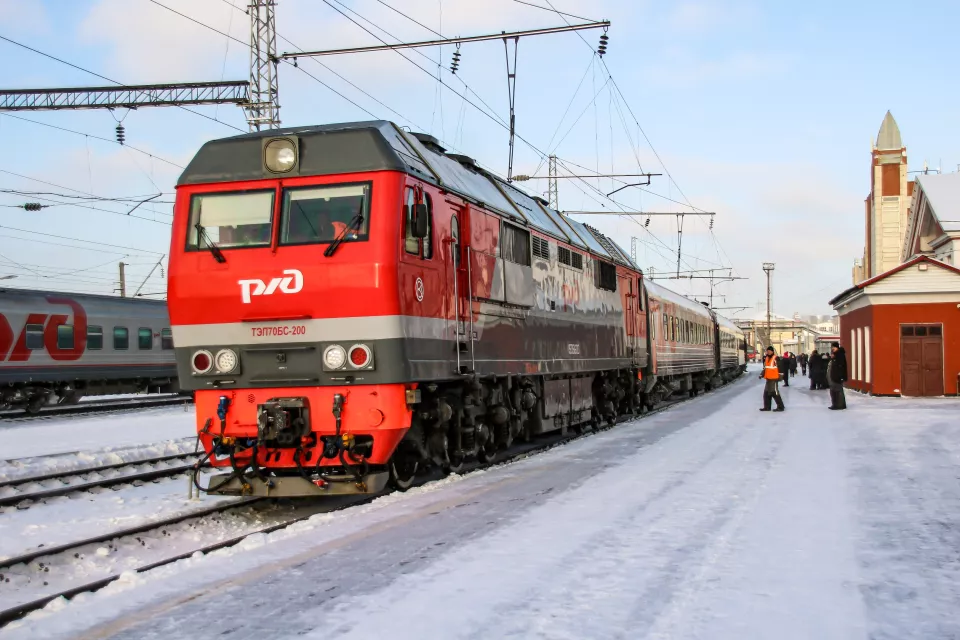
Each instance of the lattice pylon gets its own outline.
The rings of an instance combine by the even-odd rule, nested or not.
[[[247,118],[251,132],[263,128],[276,128],[280,125],[278,94],[278,82],[276,62],[276,54],[275,0],[250,0],[248,7],[251,22],[250,93],[250,103],[246,106]]]

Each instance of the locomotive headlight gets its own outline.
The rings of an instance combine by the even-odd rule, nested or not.
[[[236,369],[239,361],[237,353],[231,349],[222,349],[217,354],[215,360],[215,365],[219,373],[231,373]]]
[[[297,163],[297,152],[295,139],[287,138],[277,138],[269,141],[264,147],[264,161],[267,169],[274,173],[287,173],[294,169]]]
[[[346,352],[344,348],[338,345],[331,345],[326,348],[323,353],[323,363],[326,368],[334,370],[343,368],[346,362]]]

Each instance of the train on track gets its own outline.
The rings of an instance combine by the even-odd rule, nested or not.
[[[50,404],[74,404],[84,396],[128,393],[177,391],[177,371],[166,304],[161,301],[58,292],[0,288],[0,410],[21,409],[33,414]]]
[[[449,154],[433,136],[406,132],[391,122],[376,121],[265,131],[207,142],[178,180],[168,284],[168,301],[181,388],[195,391],[198,434],[210,463],[224,469],[205,489],[217,493],[285,496],[378,492],[389,482],[403,490],[427,467],[456,472],[468,459],[487,461],[519,439],[615,423],[623,415],[637,415],[678,394],[690,395],[722,385],[745,370],[744,335],[735,325],[704,306],[644,279],[642,272],[616,244],[597,230],[561,214],[461,155]]]

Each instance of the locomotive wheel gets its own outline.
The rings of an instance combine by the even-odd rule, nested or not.
[[[392,484],[397,490],[402,492],[407,490],[413,485],[419,466],[419,462],[411,457],[407,456],[395,456],[391,460],[389,466],[390,479]]]
[[[478,461],[484,464],[492,462],[496,456],[496,450],[492,443],[488,443],[488,445],[480,448],[477,453],[477,457]]]
[[[464,464],[464,459],[462,455],[453,454],[449,456],[449,463],[443,465],[442,469],[443,475],[457,474],[462,471]]]
[[[45,403],[43,398],[29,400],[31,401],[24,407],[24,411],[28,414],[33,415],[38,414],[41,410]]]

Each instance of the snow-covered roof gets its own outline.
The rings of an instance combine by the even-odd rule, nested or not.
[[[937,174],[921,175],[916,178],[937,220],[944,232],[960,232],[960,173],[952,173],[948,174]]]
[[[921,262],[926,262],[950,272],[954,274],[960,274],[960,269],[954,266],[925,255],[919,255],[887,271],[855,285],[845,290],[830,300],[829,304],[835,308],[835,309],[859,292],[874,284]]]

